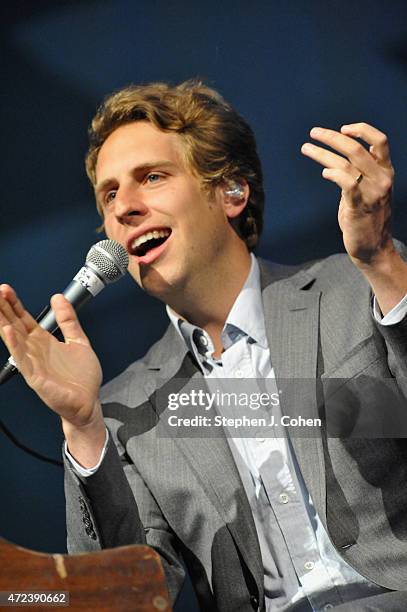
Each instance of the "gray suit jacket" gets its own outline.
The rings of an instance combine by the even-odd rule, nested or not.
[[[103,389],[102,396],[104,412],[111,436],[106,457],[97,473],[82,483],[67,465],[66,478],[68,549],[75,552],[125,544],[146,542],[161,554],[171,596],[176,597],[185,574],[179,557],[187,566],[202,609],[224,612],[262,610],[264,605],[264,574],[257,535],[250,507],[226,438],[164,438],[155,436],[159,417],[156,390],[164,386],[177,391],[177,379],[192,379],[203,376],[176,331],[170,326],[162,339],[151,348],[145,358],[133,364]],[[378,327],[371,314],[371,293],[366,281],[345,255],[338,255],[295,269],[261,262],[261,277],[266,325],[274,370],[279,379],[314,379],[316,384],[304,400],[317,417],[327,409],[323,380],[342,380],[339,386],[351,400],[346,413],[351,420],[355,406],[359,415],[364,397],[357,397],[358,381],[373,381],[378,378],[391,379],[398,393],[407,396],[407,320],[390,327]],[[366,439],[320,435],[306,438],[294,437],[293,444],[301,470],[317,511],[341,555],[362,574],[388,589],[403,590],[407,585],[407,448],[404,439]],[[290,414],[293,408],[289,403],[281,405],[283,412]],[[382,407],[391,419],[391,406]]]

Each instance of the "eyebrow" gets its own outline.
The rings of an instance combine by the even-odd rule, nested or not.
[[[158,167],[163,168],[173,168],[176,166],[174,163],[167,160],[156,160],[158,161],[145,162],[131,169],[132,174],[143,172],[148,172],[148,171]],[[114,177],[105,179],[99,184],[95,186],[95,192],[97,198],[107,187],[116,182],[116,179]]]

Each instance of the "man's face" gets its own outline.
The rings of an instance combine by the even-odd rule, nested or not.
[[[224,201],[223,191],[218,189],[211,199],[202,191],[199,179],[186,168],[181,155],[182,142],[178,134],[163,132],[144,120],[120,126],[106,139],[99,152],[96,168],[96,197],[104,213],[105,229],[108,237],[116,240],[126,248],[130,257],[129,271],[138,284],[151,294],[164,299],[175,292],[182,292],[189,282],[198,282],[208,274],[208,267],[212,266],[215,274],[218,259],[239,240],[229,222],[228,216],[236,216],[236,211],[230,212]]]

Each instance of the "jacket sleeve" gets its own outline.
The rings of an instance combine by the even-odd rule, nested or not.
[[[400,389],[405,397],[407,397],[407,314],[398,324],[383,326],[376,322],[377,327],[386,344],[388,359],[388,365],[391,372],[395,378]],[[396,248],[405,261],[407,261],[407,248],[402,242],[394,241]]]
[[[388,365],[391,372],[395,378],[400,389],[405,397],[407,397],[407,314],[399,323],[387,326],[382,326],[376,323],[380,333],[385,340],[388,357]]]
[[[167,585],[171,599],[175,601],[183,583],[185,573],[179,555],[176,537],[169,527],[158,505],[135,467],[124,457],[120,458],[110,434],[105,457],[96,473],[86,478],[77,476],[69,462],[65,457],[65,485],[68,552],[75,553],[100,550],[106,548],[135,544],[148,544],[160,554],[167,581]]]

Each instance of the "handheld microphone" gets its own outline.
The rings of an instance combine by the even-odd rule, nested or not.
[[[63,293],[65,297],[77,311],[93,297],[97,295],[104,287],[122,277],[126,272],[129,260],[127,252],[120,244],[113,240],[102,240],[91,247],[87,255],[85,264],[78,272]],[[51,333],[57,332],[59,328],[53,311],[49,305],[35,318],[40,326]],[[0,371],[0,385],[11,379],[18,371],[14,360],[11,356]]]

